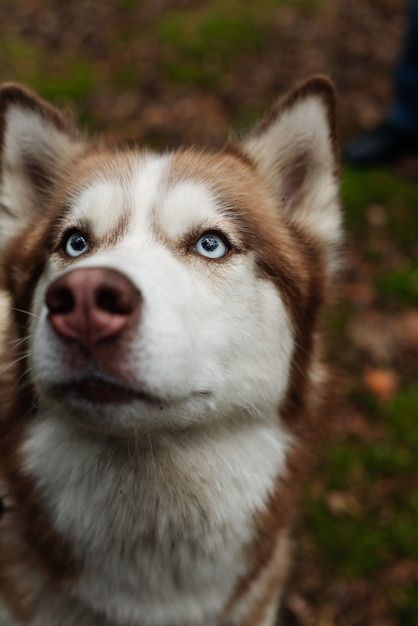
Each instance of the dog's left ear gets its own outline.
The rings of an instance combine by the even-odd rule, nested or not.
[[[267,118],[263,120],[243,143],[243,148],[267,183],[274,196],[279,209],[285,212],[289,219],[311,236],[325,244],[329,252],[339,242],[341,234],[341,217],[338,198],[339,189],[338,180],[338,163],[336,129],[336,103],[334,90],[330,82],[324,77],[315,77],[304,83],[278,102]]]
[[[5,84],[0,90],[0,160],[1,170],[0,193],[0,252],[11,238],[25,226],[41,217],[50,189],[57,183],[69,164],[84,148],[84,143],[59,111],[22,86],[14,84]]]

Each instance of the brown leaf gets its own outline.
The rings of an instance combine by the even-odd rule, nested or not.
[[[368,390],[380,399],[387,400],[393,397],[397,391],[399,386],[399,379],[396,373],[390,369],[370,368],[365,371],[363,375],[363,380]]]

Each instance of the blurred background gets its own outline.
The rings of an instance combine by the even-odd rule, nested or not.
[[[106,131],[113,140],[132,139],[157,148],[174,147],[181,143],[220,146],[231,128],[243,132],[263,113],[276,96],[301,79],[318,72],[330,75],[339,92],[342,141],[380,122],[393,96],[392,72],[402,46],[406,3],[402,0],[75,0],[0,0],[0,81],[11,80],[25,83],[56,104],[71,109],[90,132]],[[416,626],[418,622],[418,254],[418,157],[408,156],[390,168],[366,169],[343,168],[342,193],[348,234],[347,257],[340,302],[327,316],[326,323],[330,333],[330,356],[341,375],[342,389],[336,429],[314,476],[306,485],[296,536],[295,562],[283,612],[286,626]]]

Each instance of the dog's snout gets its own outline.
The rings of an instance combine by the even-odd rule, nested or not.
[[[139,291],[128,278],[118,271],[105,268],[86,268],[71,271],[54,281],[47,290],[46,299],[46,304],[49,310],[48,320],[57,334],[66,339],[74,341],[85,348],[92,348],[102,340],[115,338],[130,326],[139,313],[141,301],[141,295]]]

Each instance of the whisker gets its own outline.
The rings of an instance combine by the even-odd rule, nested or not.
[[[13,307],[11,307],[10,310],[17,312],[19,312],[36,318],[40,317],[38,315],[30,311],[19,308]]]
[[[18,358],[14,360],[14,361],[10,363],[4,368],[0,371],[0,376],[2,375],[14,367],[16,364],[25,359],[28,358],[29,354],[29,352],[26,352]]]
[[[28,334],[28,335],[12,340],[2,343],[6,346],[10,346],[15,348],[17,347],[26,341],[27,341],[33,337],[33,334]]]

